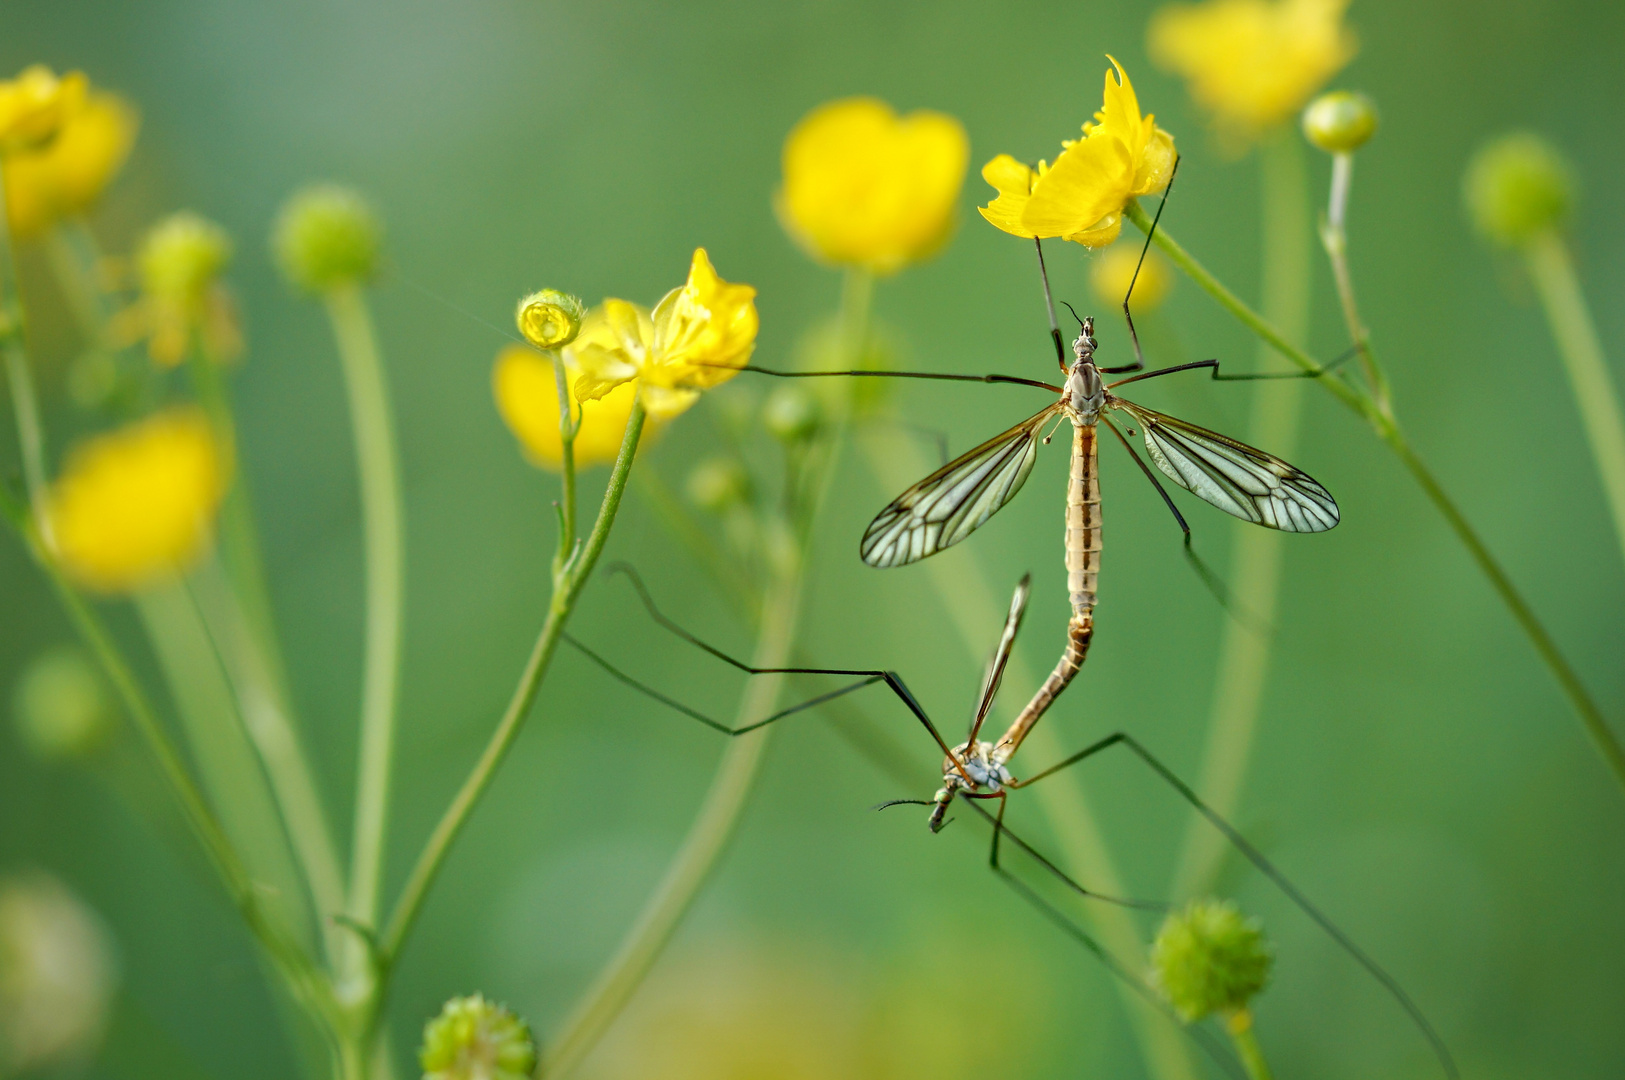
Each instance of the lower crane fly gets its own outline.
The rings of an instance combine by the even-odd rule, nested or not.
[[[941,830],[947,808],[956,796],[970,800],[998,799],[999,807],[992,815],[973,802],[973,807],[993,825],[988,864],[996,875],[1099,958],[1115,974],[1178,1023],[1178,1019],[1141,978],[1102,947],[1063,912],[1001,864],[1001,841],[1011,844],[1072,893],[1080,897],[1143,910],[1168,911],[1170,904],[1108,896],[1079,884],[1003,822],[1007,791],[1029,786],[1115,747],[1127,749],[1212,825],[1254,867],[1389,993],[1425,1038],[1450,1080],[1457,1080],[1459,1072],[1441,1037],[1403,987],[1230,823],[1129,732],[1118,731],[1097,740],[1059,762],[1024,779],[1015,778],[993,745],[977,737],[996,697],[1023,618],[1030,591],[1030,578],[1024,575],[1015,588],[1007,617],[986,669],[966,740],[951,747],[897,672],[884,669],[756,668],[697,638],[661,612],[643,581],[629,565],[621,563],[606,567],[606,573],[626,575],[651,618],[665,630],[736,669],[753,676],[767,674],[840,676],[857,680],[738,727],[731,727],[635,679],[566,631],[563,640],[620,683],[730,738],[744,735],[872,685],[883,684],[902,702],[943,753],[943,785],[931,799],[905,798],[882,803],[875,810],[901,805],[928,806],[933,833]],[[1200,1029],[1188,1029],[1209,1054],[1236,1077],[1245,1076]]]

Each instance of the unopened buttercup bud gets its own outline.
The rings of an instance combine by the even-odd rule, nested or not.
[[[709,512],[719,513],[748,501],[751,494],[750,478],[742,466],[731,458],[713,457],[700,462],[689,475],[687,486],[688,496],[695,505]]]
[[[764,425],[771,434],[786,444],[807,440],[816,432],[822,421],[822,410],[816,398],[798,386],[781,386],[770,395],[763,408],[762,416]]]
[[[1564,224],[1573,202],[1573,183],[1569,167],[1559,153],[1541,137],[1531,132],[1515,132],[1497,138],[1479,148],[1468,165],[1463,184],[1464,202],[1471,219],[1480,232],[1492,240],[1511,246],[1524,243],[1544,231]]]
[[[220,226],[190,211],[180,211],[162,220],[148,231],[141,245],[137,259],[143,292],[160,303],[188,309],[200,303],[207,288],[226,269],[232,254],[232,241]]]
[[[272,249],[285,275],[297,286],[314,293],[364,282],[375,275],[383,230],[373,210],[357,192],[337,185],[321,183],[298,192],[285,203],[273,228]]]
[[[512,1012],[477,995],[448,1000],[439,1014],[425,1025],[419,1059],[426,1080],[528,1080],[536,1064],[536,1047],[527,1024]]]
[[[1329,153],[1349,153],[1364,145],[1374,134],[1378,125],[1378,115],[1374,102],[1364,94],[1347,91],[1335,91],[1321,95],[1309,104],[1302,115],[1302,128],[1309,141],[1318,148]]]
[[[518,328],[527,341],[540,349],[557,349],[574,341],[578,334],[586,309],[582,300],[574,295],[556,290],[544,289],[525,296],[519,301],[516,311],[516,321]]]
[[[26,747],[41,759],[52,760],[81,755],[95,749],[108,736],[113,720],[113,709],[101,678],[81,649],[64,645],[40,654],[24,670],[14,690],[14,712],[19,736]]]
[[[1274,958],[1258,922],[1245,917],[1228,901],[1207,899],[1191,901],[1184,909],[1168,915],[1151,949],[1152,981],[1176,1012],[1189,1023],[1214,1013],[1229,1014],[1242,1009],[1266,986]]]

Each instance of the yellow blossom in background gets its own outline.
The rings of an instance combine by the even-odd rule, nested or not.
[[[162,413],[85,442],[71,454],[46,503],[53,545],[64,570],[79,583],[102,592],[127,592],[185,567],[200,555],[210,540],[215,514],[226,489],[230,466],[206,418],[197,409],[181,408]]]
[[[1161,305],[1172,285],[1172,277],[1167,262],[1154,251],[1146,251],[1137,279],[1133,276],[1145,245],[1141,243],[1123,242],[1102,252],[1093,261],[1090,273],[1091,285],[1099,301],[1115,308],[1121,306],[1133,281],[1133,294],[1130,303],[1132,313],[1146,313]]]
[[[32,65],[13,79],[0,81],[0,152],[9,152],[14,149],[48,141],[55,136],[68,116],[77,111],[83,103],[88,91],[88,81],[81,72],[72,72],[59,77],[45,65]]]
[[[783,149],[783,182],[775,200],[779,218],[792,237],[816,258],[835,264],[859,266],[878,273],[892,273],[937,251],[952,232],[954,205],[961,189],[969,152],[968,138],[957,118],[925,109],[900,117],[887,103],[873,98],[858,97],[827,103],[808,113],[792,130]]]
[[[495,363],[492,377],[493,391],[500,414],[534,464],[557,472],[562,463],[562,444],[559,426],[558,396],[552,357],[526,346],[513,345],[502,350]],[[573,446],[574,463],[579,467],[612,463],[617,457],[627,421],[639,391],[636,380],[618,385],[599,399],[579,402],[570,387],[572,410],[579,424]],[[577,376],[570,363],[566,362],[567,389]]]
[[[581,372],[574,385],[575,395],[583,402],[599,400],[621,385],[638,379],[640,396],[652,420],[670,419],[692,407],[701,392],[732,378],[751,356],[758,327],[753,287],[723,281],[713,268],[703,247],[695,250],[687,284],[666,294],[652,312],[624,300],[608,299],[587,313],[577,338],[562,350],[567,366]]]
[[[147,339],[149,356],[162,367],[175,367],[185,361],[195,341],[203,347],[205,355],[216,362],[234,357],[242,347],[234,302],[220,279],[234,254],[231,240],[222,227],[190,211],[181,211],[164,218],[146,232],[135,260],[141,288],[141,302],[120,317],[115,337],[132,340]]]
[[[0,156],[10,228],[14,236],[24,240],[39,236],[56,222],[85,212],[92,206],[123,165],[133,145],[138,125],[136,113],[126,102],[111,93],[88,90],[79,75],[80,92],[68,95],[58,112],[58,123],[52,138],[15,146]]]
[[[982,177],[1000,192],[997,198],[979,212],[1002,231],[1028,238],[1062,237],[1094,248],[1111,244],[1120,233],[1122,211],[1129,200],[1164,188],[1171,176],[1175,158],[1173,136],[1156,126],[1152,115],[1141,116],[1133,86],[1121,66],[1112,58],[1114,72],[1106,72],[1102,108],[1083,128],[1083,139],[1063,143],[1064,149],[1052,166],[1041,160],[1036,170],[1003,153],[983,167]]]
[[[1148,34],[1149,53],[1160,67],[1186,78],[1191,97],[1212,114],[1220,130],[1233,138],[1249,138],[1292,117],[1332,75],[1348,63],[1358,51],[1354,34],[1341,23],[1348,0],[1208,0],[1202,4],[1166,6],[1153,17]]]

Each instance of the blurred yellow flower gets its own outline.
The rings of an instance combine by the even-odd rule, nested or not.
[[[184,567],[200,555],[209,542],[215,513],[226,489],[230,466],[202,412],[188,407],[161,413],[83,443],[70,456],[46,503],[54,549],[66,573],[85,586],[104,592],[130,591]]]
[[[561,467],[562,455],[557,390],[552,357],[522,345],[511,345],[501,351],[492,370],[493,391],[500,414],[534,465],[556,471]],[[599,399],[579,402],[570,387],[572,411],[579,424],[573,446],[574,462],[579,467],[612,463],[617,456],[624,430],[639,389],[635,379],[616,386]],[[567,388],[577,374],[572,364],[566,361]]]
[[[1248,138],[1293,116],[1333,74],[1347,64],[1358,50],[1354,35],[1341,21],[1349,0],[1211,0],[1195,5],[1176,4],[1161,9],[1151,20],[1148,35],[1149,54],[1160,67],[1185,77],[1191,98],[1212,113],[1220,130],[1233,137]]]
[[[1084,139],[1067,142],[1053,165],[1040,161],[1036,170],[1003,153],[983,167],[982,177],[1000,192],[997,198],[979,211],[993,225],[1014,235],[1030,238],[1060,237],[1094,248],[1111,244],[1120,233],[1122,209],[1132,199],[1164,188],[1171,175],[1175,157],[1173,137],[1154,123],[1154,115],[1141,116],[1131,81],[1116,60],[1109,57],[1116,72],[1106,72],[1102,107],[1092,123],[1083,124]]]
[[[754,287],[722,281],[712,266],[703,247],[695,250],[687,284],[666,294],[652,312],[624,300],[607,299],[583,318],[579,336],[562,351],[568,368],[581,371],[573,388],[579,401],[596,401],[625,383],[638,379],[640,396],[652,420],[671,419],[693,405],[701,392],[732,378],[751,356],[758,327]]]
[[[1148,312],[1159,306],[1171,288],[1172,278],[1167,263],[1154,251],[1147,251],[1137,279],[1133,276],[1144,246],[1140,243],[1124,242],[1101,252],[1093,262],[1090,273],[1092,289],[1101,302],[1116,307],[1122,304],[1133,281],[1131,310],[1138,313]]]
[[[783,182],[775,200],[779,218],[790,235],[814,257],[836,264],[857,265],[878,273],[890,273],[934,253],[952,232],[954,204],[961,189],[969,152],[967,135],[957,118],[925,109],[901,117],[885,102],[864,96],[826,103],[807,114],[792,130],[783,149]]]
[[[52,138],[15,147],[0,155],[10,227],[15,237],[24,240],[37,237],[57,221],[88,211],[122,166],[133,144],[138,125],[136,112],[117,95],[81,89],[60,111],[59,123]]]
[[[10,80],[0,80],[0,152],[47,141],[55,136],[67,118],[81,107],[88,92],[88,81],[81,72],[72,72],[59,77],[46,65],[32,65]]]

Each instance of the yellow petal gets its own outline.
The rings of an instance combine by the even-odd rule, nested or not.
[[[534,465],[557,471],[562,463],[562,439],[559,428],[558,397],[552,359],[533,349],[514,344],[500,352],[492,372],[493,392],[500,414]],[[626,382],[607,390],[600,399],[573,403],[572,410],[579,422],[572,449],[577,467],[612,463],[618,454],[625,426],[638,392],[636,382]]]
[[[1035,234],[1022,224],[1022,216],[1038,178],[1033,169],[1007,154],[1000,154],[986,164],[981,171],[982,178],[999,192],[998,197],[984,207],[979,207],[980,214],[997,228],[1017,236],[1032,238]]]
[[[1166,187],[1172,175],[1176,156],[1173,137],[1161,128],[1154,127],[1137,164],[1135,175],[1130,192],[1135,197],[1161,191]]]
[[[732,378],[750,357],[760,321],[754,304],[755,289],[751,286],[726,282],[716,273],[703,247],[694,251],[687,285],[664,296],[653,313],[653,358],[643,372],[645,384],[688,389],[707,389]]]
[[[579,335],[563,352],[568,370],[579,372],[573,386],[573,392],[579,400],[594,400],[600,398],[619,385],[637,377],[647,363],[653,338],[652,322],[646,309],[623,300],[610,298],[588,312],[582,321]]]
[[[40,145],[17,149],[3,155],[6,203],[13,234],[25,240],[39,235],[57,221],[83,212],[91,207],[125,162],[134,140],[138,124],[134,110],[113,94],[93,93],[63,121],[54,139]]]
[[[1129,147],[1120,139],[1098,128],[1094,133],[1068,147],[1040,180],[1022,215],[1023,226],[1039,237],[1068,236],[1093,227],[1109,214],[1120,212],[1128,196],[1133,170]]]

